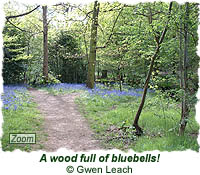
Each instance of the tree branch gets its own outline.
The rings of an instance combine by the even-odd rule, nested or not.
[[[30,11],[22,14],[11,16],[6,16],[6,20],[8,20],[12,18],[16,18],[21,17],[27,15],[31,13],[40,7],[40,5],[39,5]]]
[[[162,43],[168,28],[168,24],[170,19],[171,14],[170,16],[172,8],[172,3],[174,2],[170,2],[168,13],[168,19],[164,30],[161,35],[159,42],[159,45]]]
[[[30,31],[25,30],[20,28],[20,27],[17,26],[8,19],[7,22],[8,22],[12,25],[19,30],[23,32],[26,32],[31,34],[31,36],[33,36],[37,34],[44,32],[42,31],[41,31],[33,33]]]
[[[109,12],[117,10],[116,11],[121,10],[121,8],[117,8],[121,6],[121,4],[120,4],[117,6],[115,6],[110,9],[101,11],[99,12]]]
[[[124,8],[124,6],[123,6],[120,11],[117,17],[114,22],[112,29],[107,41],[104,46],[97,47],[96,49],[102,48],[106,48],[109,43],[114,31],[115,26],[119,18],[119,17],[122,12]]]
[[[7,18],[7,22],[8,22],[13,26],[19,30],[23,32],[29,32],[27,31],[23,29],[22,29],[14,24],[8,19]]]

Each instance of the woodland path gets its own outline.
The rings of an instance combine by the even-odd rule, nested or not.
[[[64,148],[75,151],[82,151],[100,149],[98,141],[94,139],[94,133],[90,129],[88,125],[87,121],[79,112],[75,103],[74,102],[75,98],[80,94],[76,93],[71,93],[63,95],[59,95],[55,96],[50,94],[47,91],[31,89],[29,93],[33,96],[33,100],[38,104],[38,108],[41,113],[44,117],[44,132],[48,134],[47,138],[48,140],[43,143],[44,147],[44,150],[49,151],[55,151],[60,148]]]

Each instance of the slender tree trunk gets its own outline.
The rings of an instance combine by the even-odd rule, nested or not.
[[[99,61],[98,60],[97,65],[98,65],[97,72],[98,80],[100,76],[99,64]]]
[[[100,5],[97,0],[96,2],[95,0],[94,5],[92,21],[91,30],[90,47],[89,57],[88,64],[88,65],[87,82],[87,84],[86,82],[87,87],[92,89],[94,88],[95,76],[95,72],[96,56],[96,51],[97,39],[97,35],[98,19],[99,7]]]
[[[141,102],[139,106],[138,110],[134,119],[133,126],[135,127],[136,131],[136,135],[138,135],[140,136],[143,132],[142,128],[140,127],[138,123],[140,116],[141,113],[145,102],[147,92],[149,83],[152,73],[155,59],[157,58],[160,48],[160,46],[162,43],[166,34],[170,17],[172,6],[172,2],[170,2],[168,14],[168,20],[164,29],[161,35],[162,36],[158,38],[155,34],[154,34],[157,45],[155,52],[151,59],[150,67],[148,72],[144,86],[143,94],[142,97]],[[152,22],[152,20],[149,20],[150,25]],[[152,18],[151,13],[149,18],[153,19]]]
[[[48,80],[48,31],[47,16],[47,6],[42,6],[43,12],[43,55],[44,53],[43,62],[43,75],[46,83]]]
[[[179,60],[180,74],[180,87],[182,90],[183,86],[183,58],[182,60],[183,55],[182,42],[182,31],[183,33],[182,28],[182,18],[180,17],[179,21],[180,19],[180,25],[179,40],[179,55],[180,59]],[[181,9],[181,4],[180,7],[180,12],[182,8]]]
[[[85,34],[87,30],[85,30],[85,32],[83,36],[85,47],[85,51],[87,60],[89,63],[88,52],[88,48]]]
[[[27,61],[27,67],[25,68],[24,75],[24,84],[28,83],[27,82],[27,75],[26,75],[28,67],[29,67],[29,58]],[[30,44],[31,36],[28,41],[27,50],[27,56],[30,56]]]
[[[184,52],[183,69],[183,89],[184,93],[182,102],[182,106],[181,119],[180,124],[179,135],[183,135],[185,130],[185,128],[187,124],[187,120],[189,112],[188,109],[188,102],[187,98],[188,94],[187,72],[188,66],[188,43],[189,45],[188,36],[188,28],[189,10],[189,4],[187,1],[185,5],[186,11],[186,16],[184,24]]]
[[[183,35],[182,32],[183,34],[182,25],[182,17],[180,17],[180,24],[179,39],[179,53],[180,61],[179,59],[180,74],[180,89],[184,90],[182,89],[184,89],[183,86],[183,55],[182,40],[183,40],[182,35]],[[184,106],[183,99],[182,97],[181,104],[181,120],[182,120],[184,112]],[[180,11],[182,11],[182,5],[180,5]],[[180,122],[181,124],[181,121]]]
[[[154,54],[151,59],[150,69],[149,69],[146,79],[144,86],[144,89],[140,105],[136,114],[133,125],[136,129],[136,133],[137,135],[141,135],[143,133],[142,128],[140,128],[138,124],[139,118],[143,108],[145,101],[148,88],[148,86],[151,76],[153,70],[154,62],[159,52],[160,46],[157,46],[156,50]]]

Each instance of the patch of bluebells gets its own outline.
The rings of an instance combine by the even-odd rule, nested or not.
[[[75,90],[83,90],[88,91],[89,95],[89,96],[93,96],[97,95],[103,97],[103,98],[110,97],[121,97],[128,96],[137,97],[141,96],[141,91],[142,93],[143,89],[134,89],[129,87],[127,88],[123,88],[123,91],[121,91],[117,89],[113,89],[102,84],[96,84],[94,89],[91,89],[87,88],[85,84],[75,84],[63,83],[59,83],[57,84],[53,84],[47,85],[44,87],[49,88],[53,88],[54,90],[62,92],[62,91]],[[148,90],[148,92],[152,92],[152,90]]]
[[[108,90],[110,89],[103,89],[96,87],[93,89],[88,89],[89,95],[92,96],[96,95],[100,96],[104,98],[109,97],[114,97],[118,96],[116,97],[127,96],[131,96],[138,97],[142,95],[133,90],[127,90],[122,91],[114,89]]]
[[[78,90],[87,90],[87,88],[85,84],[77,84],[63,83],[60,83],[56,84],[51,84],[43,86],[43,87],[52,89],[58,91],[62,92],[63,91]]]
[[[13,110],[22,109],[23,105],[23,104],[27,103],[26,104],[30,103],[31,98],[28,94],[28,92],[26,86],[22,85],[4,85],[3,88],[4,92],[1,95],[1,99],[3,103],[3,109],[8,110]]]

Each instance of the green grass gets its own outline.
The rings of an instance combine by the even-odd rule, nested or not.
[[[63,89],[59,88],[61,89],[56,89],[47,87],[43,87],[41,88],[37,88],[37,89],[46,91],[50,94],[55,96],[58,95],[63,95],[68,93],[72,93],[81,92],[84,90],[69,89],[71,90],[67,89],[68,90]]]
[[[124,129],[116,130],[118,129],[132,126],[133,121],[140,102],[140,98],[132,97],[123,97],[107,98],[103,98],[99,96],[89,97],[85,94],[75,101],[79,104],[80,110],[90,123],[91,128],[96,132],[97,138],[102,140],[102,144],[106,149],[113,148],[117,148],[123,150],[132,149],[139,152],[143,151],[158,150],[163,151],[167,151],[184,150],[189,149],[197,151],[199,150],[199,146],[197,140],[197,135],[199,127],[197,123],[194,118],[195,114],[193,110],[190,114],[191,116],[188,123],[184,136],[178,136],[178,132],[180,117],[180,108],[178,104],[172,100],[168,100],[160,97],[149,95],[147,97],[144,108],[141,115],[139,123],[144,130],[144,135],[140,137],[133,137],[132,131],[135,129]]]
[[[3,152],[4,151],[12,151],[16,149],[19,149],[23,151],[29,151],[41,149],[43,148],[43,144],[41,142],[44,138],[45,136],[42,129],[43,119],[39,112],[36,108],[37,107],[35,103],[32,102],[28,104],[26,103],[22,104],[23,108],[22,109],[12,110],[8,110],[2,109],[3,117],[4,121],[3,126],[3,135],[1,139]],[[9,144],[9,133],[36,133],[36,144]]]

